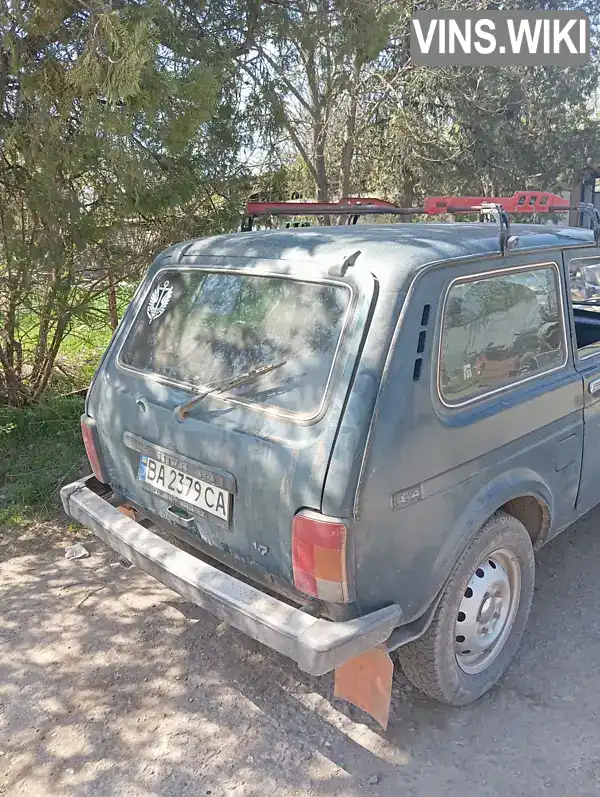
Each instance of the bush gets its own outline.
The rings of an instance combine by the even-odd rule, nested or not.
[[[67,481],[75,479],[89,470],[81,437],[79,420],[83,410],[83,399],[76,396],[50,398],[46,401],[23,408],[0,407],[0,521],[7,522],[25,515],[48,513],[59,505],[59,490]]]

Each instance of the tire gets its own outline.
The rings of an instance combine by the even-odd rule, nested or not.
[[[487,692],[502,676],[516,652],[526,625],[532,601],[535,576],[535,564],[532,545],[528,532],[521,522],[507,513],[499,512],[490,518],[478,532],[460,558],[448,582],[430,625],[422,637],[398,649],[397,655],[405,675],[412,684],[427,695],[443,703],[459,706],[468,704]],[[472,651],[463,647],[473,641],[484,648]],[[495,643],[486,648],[489,633],[497,634]],[[492,610],[491,629],[487,627],[487,618]],[[510,608],[504,609],[504,594],[509,595],[506,601]],[[504,610],[508,615],[499,631]],[[511,587],[505,588],[505,574]]]

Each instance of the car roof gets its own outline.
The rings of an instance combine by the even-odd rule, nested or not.
[[[236,259],[235,267],[258,260],[276,260],[302,264],[311,261],[328,266],[339,264],[357,251],[362,252],[353,268],[366,268],[376,276],[386,290],[400,289],[408,276],[430,263],[470,256],[499,254],[498,227],[491,223],[423,223],[365,224],[322,227],[288,228],[237,233],[184,242],[170,250],[172,259],[187,258],[209,260],[215,258]],[[510,233],[518,238],[512,252],[540,249],[593,245],[594,238],[592,231],[588,229],[538,224],[511,224]],[[499,266],[496,259],[492,267]]]

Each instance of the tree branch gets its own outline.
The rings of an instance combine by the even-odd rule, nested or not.
[[[301,94],[281,71],[276,63],[261,47],[257,47],[257,50],[265,61],[271,66],[278,78],[285,86],[288,90],[297,100],[305,110],[309,113],[312,118],[317,118],[317,109],[312,107],[304,98]]]
[[[246,54],[250,51],[254,39],[260,16],[261,0],[247,0],[247,26],[245,38],[242,44],[233,51],[233,57],[238,58]]]

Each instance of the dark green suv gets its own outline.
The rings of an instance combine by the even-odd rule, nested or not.
[[[396,650],[408,678],[429,695],[451,704],[464,704],[483,694],[500,678],[514,654],[527,621],[534,587],[534,551],[600,500],[597,480],[600,444],[600,320],[594,278],[600,267],[597,212],[591,212],[595,230],[536,224],[509,225],[505,210],[536,212],[567,209],[568,203],[549,194],[523,193],[489,204],[437,198],[410,213],[477,212],[495,222],[365,224],[252,231],[178,244],[157,257],[121,323],[90,387],[82,427],[94,476],[63,488],[64,509],[123,555],[183,595],[316,674],[336,669],[343,674],[377,650],[384,655],[370,661],[372,678],[389,685],[388,652]],[[357,215],[400,211],[377,201],[346,201],[336,206],[260,206],[254,212]],[[368,698],[352,698],[381,717]]]

